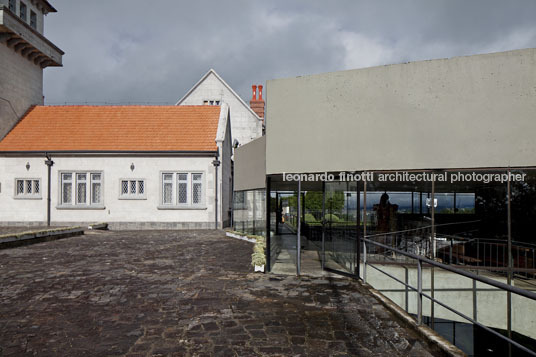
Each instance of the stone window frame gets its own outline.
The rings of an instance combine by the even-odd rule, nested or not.
[[[159,173],[159,202],[158,209],[188,209],[192,210],[201,209],[207,209],[206,204],[207,189],[206,184],[206,172],[202,170],[193,170],[189,171],[179,170],[166,170]],[[193,195],[193,175],[197,174],[201,174],[201,178],[200,182],[194,182],[201,184],[201,199],[199,203],[192,203]],[[178,191],[179,183],[187,183],[187,203],[179,203],[179,198]],[[170,203],[164,203],[165,191],[164,193],[165,183],[171,183],[172,190],[171,195],[172,199]],[[187,181],[179,181],[179,174],[187,174]],[[165,180],[163,175],[172,175],[172,180]]]
[[[37,30],[37,13],[32,10],[30,10],[30,26],[35,30]]]
[[[58,203],[57,209],[105,209],[104,202],[105,197],[104,190],[104,174],[102,170],[63,170],[58,172],[58,182],[59,186],[58,193]],[[71,185],[71,199],[69,203],[64,202],[63,189],[64,183]],[[85,202],[79,204],[79,195],[78,184],[85,184]],[[96,204],[93,199],[94,189],[94,184],[100,184],[100,199]],[[64,174],[71,174],[71,180],[64,179]],[[78,175],[82,174],[86,175],[85,180],[78,179]],[[92,175],[100,175],[100,179],[94,179]]]
[[[17,13],[17,1],[15,0],[9,0],[8,5],[9,10],[15,14]]]
[[[147,186],[146,179],[142,178],[120,178],[119,181],[119,198],[117,199],[124,200],[147,200]],[[127,182],[127,193],[124,192],[123,182]],[[135,193],[132,192],[132,183],[135,183]],[[140,193],[140,187],[143,187],[143,191],[144,192]]]
[[[42,191],[41,178],[29,177],[18,177],[14,179],[14,199],[42,199]],[[19,189],[19,181],[21,181],[23,186],[22,187],[22,193]],[[28,182],[30,185],[30,189],[29,189]]]
[[[206,105],[217,106],[221,104],[221,100],[213,99],[207,99],[203,100],[203,105]]]
[[[19,16],[24,22],[28,22],[27,21],[28,15],[27,17],[28,8],[26,4],[24,2],[20,1],[19,4]]]

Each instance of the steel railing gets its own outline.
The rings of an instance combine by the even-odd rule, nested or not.
[[[435,261],[426,257],[401,250],[385,244],[380,243],[369,238],[374,236],[367,236],[362,238],[363,246],[363,281],[367,284],[367,266],[368,266],[382,273],[411,290],[417,293],[417,323],[422,325],[423,311],[423,297],[444,308],[500,338],[504,340],[510,344],[531,355],[536,357],[536,352],[531,350],[510,338],[505,336],[494,330],[480,323],[476,320],[434,298],[432,284],[432,296],[423,292],[422,279],[423,264],[443,269],[456,274],[472,279],[473,285],[474,303],[476,303],[476,282],[480,282],[492,286],[509,294],[513,293],[535,301],[536,301],[536,293],[510,285],[499,282],[489,278],[477,275],[468,271]],[[415,287],[372,264],[367,262],[367,244],[381,248],[385,251],[389,251],[412,259],[417,261],[417,287]],[[511,319],[511,315],[509,314],[508,318]],[[506,307],[510,310],[511,306]],[[512,300],[508,299],[509,303]],[[508,325],[511,326],[511,321]],[[476,312],[476,305],[474,307]]]

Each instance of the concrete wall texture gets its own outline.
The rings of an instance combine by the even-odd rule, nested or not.
[[[28,109],[32,105],[38,105],[43,104],[43,72],[42,68],[22,56],[4,43],[0,43],[0,62],[2,65],[0,72],[0,136],[2,139],[18,120]]]
[[[262,135],[262,122],[248,109],[247,104],[242,103],[213,73],[210,73],[183,101],[180,105],[202,105],[204,100],[218,100],[222,103],[226,103],[230,106],[231,126],[231,130],[232,140],[237,139],[241,144],[245,144]]]
[[[235,151],[235,191],[251,190],[255,189],[264,188],[266,183],[266,137],[264,136],[238,148]]]
[[[287,172],[315,172],[349,170],[361,170],[532,166],[536,164],[536,143],[533,135],[536,129],[536,48],[505,52],[392,65],[267,81],[267,119],[266,126],[267,174]]]

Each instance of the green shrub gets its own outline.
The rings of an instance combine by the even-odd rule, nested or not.
[[[339,217],[333,214],[326,214],[325,217],[326,222],[338,222],[340,221]]]
[[[310,213],[306,213],[305,216],[305,222],[308,223],[316,223],[318,221],[314,216],[314,215]]]

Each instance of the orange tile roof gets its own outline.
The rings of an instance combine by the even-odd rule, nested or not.
[[[216,151],[217,147],[215,142],[220,112],[220,106],[35,106],[23,118],[0,143],[0,152],[13,151],[189,151]]]

